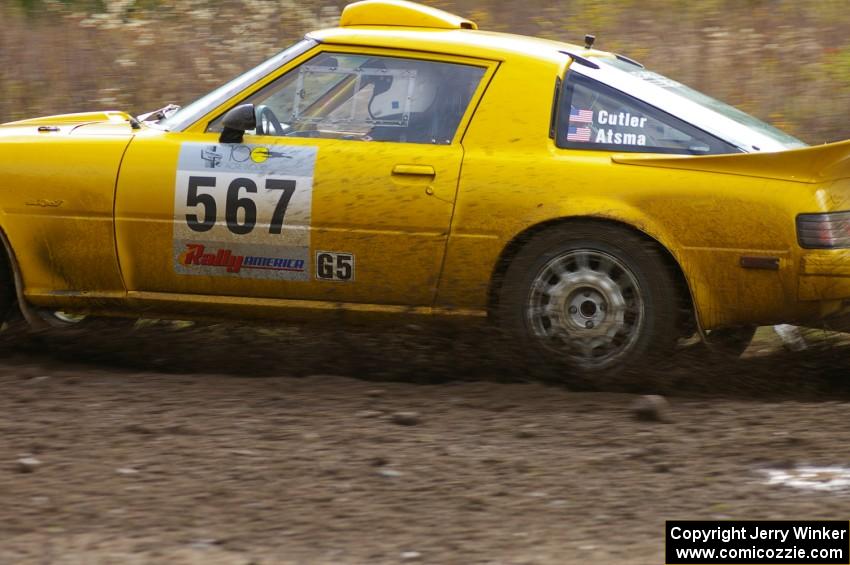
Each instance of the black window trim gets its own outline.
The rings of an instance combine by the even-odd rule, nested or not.
[[[561,84],[561,91],[557,97],[557,109],[554,115],[555,124],[555,133],[554,140],[557,147],[561,149],[576,149],[628,153],[671,154],[700,156],[741,153],[745,151],[732,143],[706,131],[699,127],[657,107],[644,100],[627,93],[596,79],[569,70]],[[561,106],[566,102],[571,102],[573,96],[571,79],[574,74],[584,80],[601,85],[620,94],[626,99],[635,101],[640,105],[644,105],[654,110],[661,116],[670,120],[664,122],[677,129],[679,123],[692,130],[700,132],[705,135],[732,149],[729,153],[701,152],[696,152],[685,149],[601,143],[567,141],[562,132],[562,122],[559,116]],[[568,128],[569,120],[564,123]]]
[[[560,76],[556,76],[550,120],[549,137],[554,140],[557,140],[558,120],[558,115],[560,103],[560,98],[562,90],[562,80]]]

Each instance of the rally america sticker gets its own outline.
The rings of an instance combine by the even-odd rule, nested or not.
[[[222,246],[200,243],[187,243],[184,250],[178,257],[177,263],[178,271],[190,274],[203,274],[224,276],[231,275],[268,279],[303,279],[305,274],[309,275],[305,260],[283,249],[271,246],[230,244]]]
[[[175,184],[173,251],[175,273],[180,274],[286,280],[310,280],[310,232],[312,205],[312,189],[317,147],[302,146],[193,143],[182,144]]]

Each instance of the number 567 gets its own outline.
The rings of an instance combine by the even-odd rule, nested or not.
[[[226,195],[225,216],[226,225],[231,232],[237,235],[244,235],[254,230],[257,220],[257,205],[250,195],[257,193],[258,187],[251,178],[235,178],[229,184]],[[213,194],[199,193],[199,188],[216,188],[216,177],[190,176],[188,180],[188,190],[186,198],[186,206],[192,207],[203,206],[203,218],[196,214],[186,214],[185,218],[189,228],[197,232],[207,232],[217,223],[217,203]],[[296,187],[295,180],[266,179],[264,189],[269,190],[280,190],[280,195],[269,225],[269,234],[280,234],[288,206]],[[240,210],[244,211],[242,222],[238,220]],[[247,196],[239,196],[243,189]]]

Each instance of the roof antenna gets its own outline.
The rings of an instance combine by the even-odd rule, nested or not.
[[[596,38],[595,35],[587,34],[586,34],[584,38],[585,42],[585,49],[591,49],[594,43]]]

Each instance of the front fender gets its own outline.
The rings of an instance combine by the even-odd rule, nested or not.
[[[0,137],[0,210],[7,239],[16,256],[24,293],[30,301],[37,304],[52,297],[77,293],[99,294],[122,292],[123,288],[115,249],[113,208],[116,180],[122,157],[132,137],[125,132],[68,135],[62,130]]]

